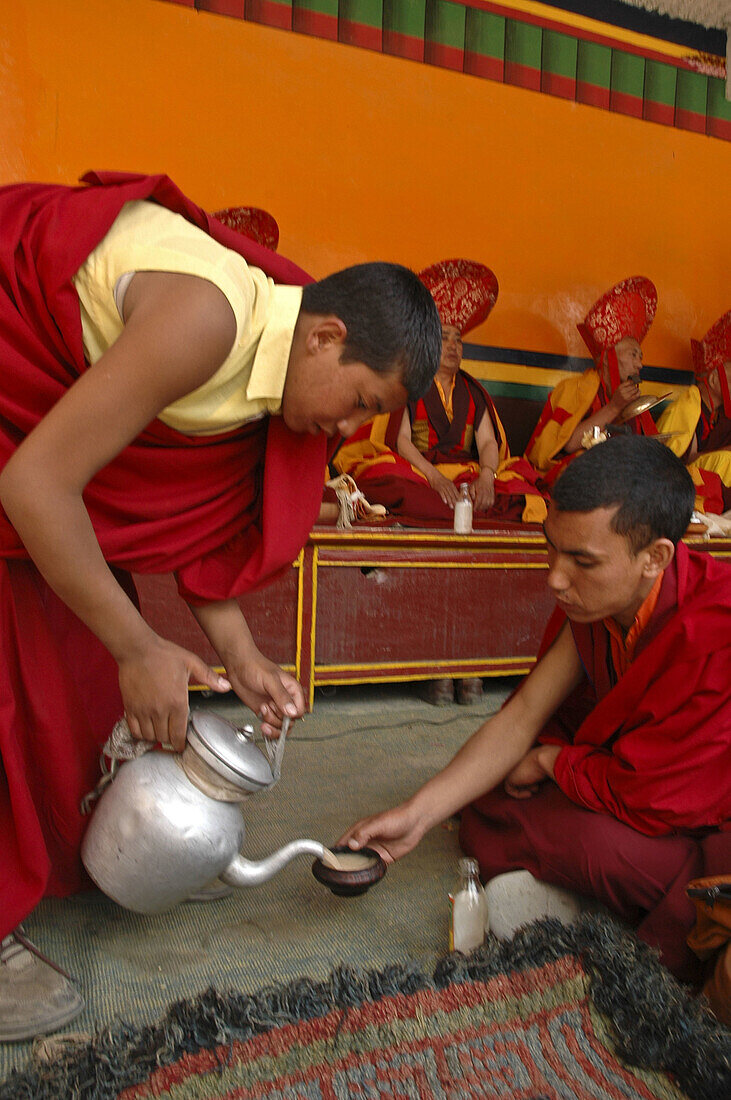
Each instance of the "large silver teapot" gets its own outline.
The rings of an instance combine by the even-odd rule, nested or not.
[[[254,742],[251,730],[240,729],[212,712],[197,710],[189,718],[187,741],[184,753],[145,751],[147,743],[135,743],[134,753],[143,752],[120,765],[100,797],[82,843],[81,857],[89,875],[104,893],[124,907],[144,914],[165,911],[219,878],[234,887],[253,886],[266,881],[298,855],[331,856],[321,843],[308,839],[295,840],[262,861],[250,861],[239,855],[246,834],[241,804],[250,794],[270,788],[278,779],[286,726],[270,761]]]

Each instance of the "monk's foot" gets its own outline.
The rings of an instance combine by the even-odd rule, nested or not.
[[[462,679],[455,682],[457,702],[461,705],[471,705],[478,702],[482,699],[483,691],[483,687],[482,680],[478,678],[472,678],[468,679]]]
[[[66,1025],[83,1010],[84,1002],[71,978],[46,959],[26,937],[21,926],[0,941],[0,1041],[7,1042],[30,1040],[39,1035],[45,1035]]]
[[[454,700],[454,684],[452,679],[445,678],[431,681],[426,684],[424,698],[430,703],[435,706],[443,706],[450,705]]]

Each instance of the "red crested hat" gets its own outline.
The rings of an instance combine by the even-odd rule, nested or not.
[[[213,212],[212,216],[230,228],[266,247],[272,251],[276,251],[279,239],[279,227],[273,216],[265,210],[256,207],[242,206],[236,206],[223,209]]]
[[[489,268],[480,263],[463,259],[454,259],[437,262],[421,271],[418,276],[430,292],[436,304],[443,324],[457,327],[462,335],[476,327],[487,318],[497,300],[499,288],[497,278]]]
[[[655,286],[647,277],[633,276],[618,283],[609,290],[591,307],[584,320],[577,327],[595,362],[599,362],[605,354],[624,338],[631,337],[642,343],[654,319],[657,307],[657,292]]]
[[[724,364],[731,359],[731,309],[716,321],[700,341],[691,339],[691,346],[694,372],[698,381],[706,382],[714,369],[718,371],[725,413],[731,419],[731,398]]]
[[[713,370],[724,365],[727,361],[731,360],[731,309],[713,324],[701,341],[690,339],[693,358],[693,366],[696,377],[707,377]]]

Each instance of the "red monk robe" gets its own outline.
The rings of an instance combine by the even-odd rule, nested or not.
[[[704,511],[725,512],[731,508],[731,310],[723,314],[711,327],[701,341],[691,340],[694,370],[700,395],[700,414],[694,429],[694,440],[686,457],[689,471],[699,489],[700,505]]]
[[[188,437],[156,420],[89,484],[83,495],[105,558],[113,567],[150,573],[176,571],[181,594],[192,602],[219,600],[262,586],[291,566],[317,515],[326,460],[326,439],[291,433],[279,416],[222,435]],[[79,813],[79,799],[97,782],[99,749],[122,710],[116,663],[97,639],[50,590],[31,562],[5,515],[0,511],[0,604],[3,655],[0,689],[0,937],[14,928],[45,894],[65,895],[87,884],[77,851],[86,822]],[[106,233],[126,201],[148,198],[178,213],[281,283],[303,285],[311,280],[298,267],[209,217],[164,177],[109,173],[87,175],[85,188],[24,184],[0,188],[0,465],[85,369],[78,299],[70,278]],[[131,594],[130,578],[118,573],[120,581]]]
[[[711,327],[701,341],[690,340],[696,384],[688,387],[663,413],[658,422],[658,430],[674,433],[667,445],[686,462],[696,488],[696,510],[707,513],[721,513],[731,509],[731,311],[727,311]]]
[[[553,485],[560,474],[572,459],[582,452],[565,453],[564,448],[576,427],[584,420],[608,405],[609,395],[598,370],[592,368],[580,374],[564,380],[555,387],[548,398],[526,448],[525,455],[529,462],[541,473],[543,482],[548,486]],[[650,414],[646,412],[633,419],[629,425],[634,434],[655,435],[658,430]]]
[[[687,466],[695,482],[701,479],[704,484],[710,483],[715,491],[716,497],[720,494],[720,506],[716,509],[724,513],[731,510],[731,418],[722,407],[717,409],[714,416],[710,418],[704,409],[696,429],[697,457]],[[713,504],[706,503],[706,511],[716,510]]]
[[[720,514],[731,508],[731,420],[721,406],[711,413],[703,400],[697,386],[689,386],[663,413],[657,423],[658,432],[673,433],[666,445],[686,463],[696,489],[695,509],[701,513]]]
[[[539,740],[564,745],[554,764],[555,782],[548,781],[533,797],[519,801],[496,789],[463,811],[460,836],[464,850],[478,858],[484,878],[525,867],[537,878],[596,898],[637,927],[638,935],[662,950],[665,963],[682,979],[696,976],[696,962],[684,942],[695,915],[683,889],[692,876],[722,872],[731,855],[731,697],[731,567],[678,545],[674,562],[665,572],[657,604],[638,641],[633,662],[621,678],[614,672],[607,629],[600,623],[570,625],[587,677],[591,711],[582,722],[576,696],[561,709]],[[554,637],[563,616],[552,618],[547,635]]]

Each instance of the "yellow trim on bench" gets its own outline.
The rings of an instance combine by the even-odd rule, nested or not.
[[[318,673],[330,674],[340,672],[350,672],[367,671],[372,669],[387,670],[433,668],[435,664],[441,667],[458,667],[466,665],[505,665],[524,664],[528,662],[533,662],[536,658],[524,657],[484,658],[477,657],[460,659],[407,661],[375,662],[319,665]]]
[[[324,561],[320,563],[320,568],[333,567],[358,567],[379,568],[460,569],[548,569],[548,562],[521,562],[517,563],[503,562],[471,562],[467,563],[458,561],[452,562],[408,561],[377,561],[373,559],[355,560],[348,560],[344,559],[336,561]]]
[[[380,527],[371,529],[353,529],[347,532],[333,528],[328,529],[316,528],[311,532],[310,541],[317,543],[342,543],[346,541],[359,542],[377,541],[385,536],[391,541],[420,543],[425,542],[430,544],[441,543],[455,547],[468,546],[482,542],[489,545],[532,543],[539,547],[546,547],[545,537],[541,531],[519,535],[511,533],[497,534],[487,531],[475,530],[469,535],[458,535],[447,529],[421,529],[414,531],[398,527]]]

